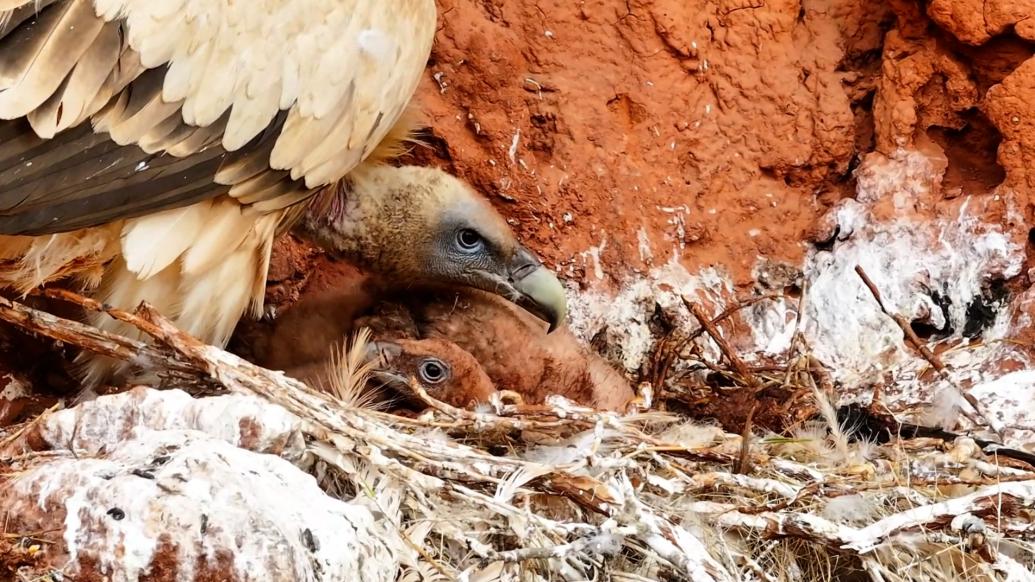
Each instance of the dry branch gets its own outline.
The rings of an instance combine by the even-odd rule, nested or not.
[[[476,412],[445,406],[414,385],[414,393],[431,408],[417,418],[403,419],[381,412],[352,408],[278,372],[263,369],[183,333],[145,304],[134,313],[112,309],[72,294],[47,293],[89,309],[103,311],[153,336],[155,343],[129,340],[9,302],[0,302],[0,318],[37,333],[121,359],[142,360],[225,387],[228,391],[261,396],[304,419],[308,450],[354,491],[367,491],[371,474],[398,485],[402,515],[391,519],[426,529],[405,539],[432,579],[516,579],[521,573],[544,579],[796,580],[811,576],[820,563],[830,579],[862,575],[888,580],[958,580],[960,573],[930,566],[942,552],[966,552],[975,580],[988,580],[1007,572],[1022,581],[1035,559],[1035,536],[1027,518],[1035,503],[1033,474],[995,465],[961,439],[950,452],[923,442],[899,441],[876,452],[831,455],[827,443],[792,439],[757,440],[749,451],[750,470],[744,474],[728,473],[740,451],[734,435],[721,435],[712,446],[687,446],[677,437],[686,422],[669,415],[634,408],[630,414],[600,413],[557,398],[535,406],[499,400],[491,412]],[[761,386],[792,382],[831,392],[831,377],[806,353],[772,375],[746,367],[728,344],[720,343],[734,375]],[[869,517],[851,524],[827,510],[855,496]],[[964,531],[952,522],[960,514],[972,514],[979,525]],[[558,450],[558,460],[528,454],[543,448]],[[1009,558],[994,550],[1006,539],[1015,548]],[[709,332],[699,308],[695,314],[713,339],[723,339],[713,324]],[[453,435],[456,440],[428,436],[431,431]]]
[[[763,385],[755,376],[750,369],[719,331],[710,318],[699,305],[690,301],[684,297],[680,297],[690,313],[695,317],[711,338],[718,346],[737,375],[752,388],[758,388]]]
[[[0,296],[0,319],[31,333],[41,335],[60,342],[81,347],[95,353],[113,358],[127,361],[140,356],[169,356],[159,352],[155,348],[144,343],[105,332],[84,324],[56,317],[48,313],[30,308],[20,303],[14,302]]]
[[[890,312],[886,307],[883,301],[879,290],[861,266],[857,265],[854,270],[875,299],[882,312],[893,320],[901,330],[908,341],[927,362],[965,399],[983,420],[986,426],[992,430],[1000,439],[1004,438],[1001,429],[994,424],[976,399],[971,395],[957,386],[948,374],[946,366],[936,354],[928,348],[926,344],[918,337],[908,320],[900,314]],[[975,424],[979,424],[972,418]]]

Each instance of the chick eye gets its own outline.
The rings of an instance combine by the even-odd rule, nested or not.
[[[462,229],[458,231],[456,238],[458,246],[463,250],[468,252],[480,249],[484,243],[483,238],[475,231],[471,229]]]
[[[431,384],[436,384],[441,382],[446,379],[448,372],[446,365],[440,361],[432,359],[423,361],[419,368],[419,373],[422,381]]]

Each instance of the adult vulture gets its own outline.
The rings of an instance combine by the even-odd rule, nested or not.
[[[146,299],[190,333],[223,346],[247,309],[260,314],[273,238],[301,223],[322,245],[352,257],[365,268],[398,279],[476,287],[502,295],[556,325],[565,315],[564,294],[556,278],[525,248],[487,202],[454,178],[436,170],[379,164],[407,132],[404,114],[427,62],[436,25],[435,0],[0,0],[0,264],[0,285],[24,292],[60,278],[78,280],[104,302],[129,309]],[[88,376],[97,381],[113,370],[109,362],[93,360]],[[125,327],[99,317],[97,324],[126,333]]]

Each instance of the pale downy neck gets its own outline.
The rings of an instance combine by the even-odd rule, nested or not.
[[[399,269],[402,255],[419,243],[414,228],[427,222],[421,215],[424,206],[422,196],[427,193],[427,186],[417,181],[414,169],[407,167],[400,168],[382,165],[362,168],[354,172],[333,187],[329,187],[317,195],[296,227],[295,232],[360,267],[386,274],[392,274]]]

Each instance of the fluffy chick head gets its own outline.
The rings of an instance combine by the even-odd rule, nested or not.
[[[390,341],[382,340],[371,343],[371,349],[376,350],[378,363],[371,377],[390,393],[399,396],[402,403],[415,401],[415,397],[409,383],[416,381],[433,398],[457,407],[468,407],[488,402],[496,390],[492,382],[473,356],[447,340],[433,339],[416,340],[398,339]]]

